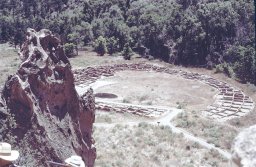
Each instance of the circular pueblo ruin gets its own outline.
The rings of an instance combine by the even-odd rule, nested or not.
[[[203,115],[209,118],[212,118],[219,121],[225,121],[234,118],[243,116],[252,111],[254,107],[254,103],[250,97],[246,95],[240,90],[232,86],[225,82],[216,79],[210,76],[202,74],[173,69],[166,67],[162,67],[150,64],[136,63],[138,64],[117,64],[104,66],[92,67],[88,67],[84,69],[78,69],[74,70],[75,78],[75,82],[79,91],[79,89],[88,88],[92,84],[103,77],[107,77],[114,76],[116,72],[129,70],[134,71],[143,71],[152,72],[163,73],[171,75],[179,76],[185,79],[203,83],[212,87],[218,90],[216,95],[214,97],[214,102],[210,105],[203,111]],[[130,105],[122,103],[110,103],[99,101],[96,104],[98,109],[109,111],[112,110],[119,112],[127,112],[147,117],[156,117],[160,116],[165,113],[166,109],[161,108],[157,107],[140,107],[139,105],[131,107]]]

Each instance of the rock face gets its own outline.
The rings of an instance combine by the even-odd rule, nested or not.
[[[0,100],[0,105],[5,109],[2,119],[7,119],[6,123],[10,129],[3,131],[3,140],[9,139],[16,148],[20,150],[21,157],[18,163],[23,166],[53,166],[46,161],[62,162],[68,157],[74,154],[82,156],[87,166],[93,166],[96,155],[96,149],[94,148],[92,136],[92,127],[95,117],[95,104],[92,90],[90,90],[81,97],[79,97],[75,89],[74,83],[74,79],[69,61],[65,55],[59,39],[54,36],[49,30],[42,30],[38,32],[32,29],[28,29],[27,34],[27,39],[23,45],[20,54],[22,62],[16,74],[9,77],[2,92],[2,100]],[[10,120],[14,120],[14,125],[10,126]]]
[[[256,165],[256,125],[254,125],[244,130],[235,138],[232,150],[232,159],[234,167],[236,166],[239,167],[255,167]]]

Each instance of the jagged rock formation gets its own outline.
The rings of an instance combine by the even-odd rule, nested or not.
[[[95,117],[95,107],[93,93],[91,89],[80,98],[75,90],[74,79],[69,61],[65,55],[59,39],[54,36],[49,30],[42,30],[38,32],[32,29],[28,29],[27,34],[27,39],[23,45],[20,54],[22,62],[16,74],[8,78],[2,93],[2,103],[0,99],[0,104],[5,110],[1,112],[0,118],[8,120],[4,123],[10,124],[11,120],[15,120],[16,124],[8,129],[3,131],[3,140],[7,140],[12,137],[11,143],[21,151],[21,157],[18,163],[23,166],[43,166],[41,167],[52,166],[46,162],[48,161],[62,162],[68,157],[74,154],[80,155],[89,167],[93,166],[96,155],[96,150],[93,145],[92,132],[92,127]]]
[[[239,135],[235,138],[234,143],[232,149],[232,160],[235,165],[239,167],[255,167],[256,165],[256,157],[255,159],[256,153],[256,125],[255,125],[246,129],[239,133]]]

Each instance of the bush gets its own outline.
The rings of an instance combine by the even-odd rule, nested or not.
[[[133,55],[133,52],[130,46],[128,45],[130,44],[125,44],[123,51],[123,56],[125,60],[130,60],[132,55]]]
[[[94,46],[95,51],[102,56],[106,53],[107,53],[107,43],[105,38],[101,36],[99,36],[96,40]]]
[[[221,73],[225,70],[224,69],[222,64],[217,64],[219,65],[216,65],[215,69],[215,73]]]
[[[235,46],[231,46],[231,47],[227,49],[224,55],[224,60],[227,62],[229,62],[229,64],[232,68],[233,71],[238,79],[244,83],[249,82],[256,83],[256,75],[255,77],[256,71],[256,63],[255,48],[250,46],[246,46],[236,45]],[[227,71],[231,71],[231,70],[227,68]]]
[[[112,54],[119,51],[120,48],[119,41],[117,38],[113,37],[112,37],[108,39],[107,42],[107,49],[110,55],[111,54]]]
[[[74,50],[76,50],[76,45],[72,43],[66,43],[64,46],[64,51],[67,57],[73,57],[78,55],[75,53],[78,53]]]
[[[244,83],[248,82],[252,82],[256,83],[256,75],[255,77],[256,71],[256,63],[255,48],[251,47],[245,47],[239,46],[236,53],[234,53],[238,55],[239,59],[234,65],[234,71],[236,72],[236,76]]]
[[[225,74],[226,74],[231,78],[235,78],[235,73],[232,67],[226,63],[224,65],[224,70]]]
[[[230,77],[233,78],[235,77],[235,73],[231,65],[230,65],[226,63],[222,63],[224,64],[220,64],[216,65],[215,69],[215,73],[224,73]]]

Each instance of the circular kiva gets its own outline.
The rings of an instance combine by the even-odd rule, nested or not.
[[[120,71],[128,70],[141,71],[151,71],[165,73],[173,75],[178,75],[186,79],[197,81],[204,83],[212,87],[216,88],[219,92],[215,97],[215,101],[213,105],[208,106],[206,110],[202,112],[207,116],[211,118],[215,118],[221,121],[223,121],[234,118],[243,116],[247,114],[248,112],[252,111],[254,107],[254,103],[251,98],[246,95],[240,90],[232,86],[225,82],[216,79],[210,76],[202,74],[183,71],[181,70],[172,69],[168,67],[163,67],[157,66],[150,64],[144,64],[140,63],[134,64],[119,64],[102,66],[92,67],[88,67],[84,69],[80,69],[74,70],[75,78],[75,82],[77,86],[81,84],[90,86],[89,85],[99,79],[103,76],[108,77],[113,76],[115,72]]]
[[[100,98],[117,98],[118,96],[114,94],[108,93],[97,93],[93,96]]]

